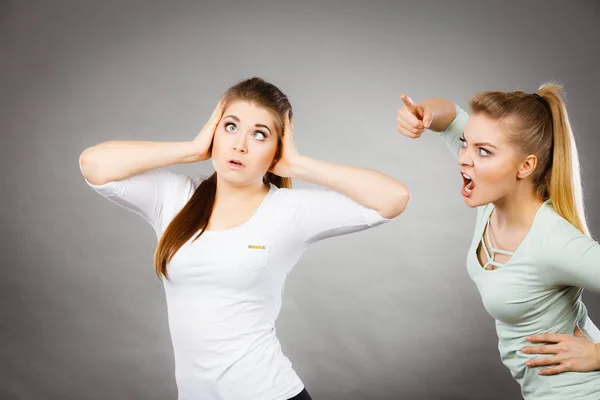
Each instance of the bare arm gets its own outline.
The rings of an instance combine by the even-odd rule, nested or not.
[[[406,136],[414,138],[419,137],[425,129],[429,129],[435,132],[440,132],[446,130],[456,116],[456,105],[449,101],[441,98],[429,98],[417,104],[414,103],[407,95],[403,94],[401,98],[404,104],[398,111],[397,124],[397,128],[399,132]]]
[[[189,142],[160,142],[138,141],[109,141],[85,149],[80,156],[80,166],[83,175],[88,182],[94,185],[102,185],[109,182],[122,180],[149,170],[177,164],[197,162],[208,159],[215,130],[222,116],[222,102],[218,103],[209,120],[195,139]]]
[[[386,219],[391,219],[401,214],[407,206],[410,196],[409,191],[405,185],[393,178],[381,172],[365,168],[323,161],[308,157],[300,156],[292,167],[292,177],[296,178],[328,188],[344,195],[365,207],[373,209]]]
[[[192,142],[157,142],[135,141],[108,141],[84,150],[80,157],[80,162],[82,173],[86,180],[93,185],[102,185],[109,182],[122,180],[149,170],[177,164],[200,161],[197,150]]]
[[[331,189],[353,200],[363,206],[375,210],[382,217],[388,219],[394,218],[403,212],[406,207],[410,197],[409,192],[405,185],[393,178],[381,172],[365,168],[328,162],[304,156],[299,155],[293,143],[293,127],[286,116],[282,157],[273,169],[274,173],[281,176],[299,179]]]

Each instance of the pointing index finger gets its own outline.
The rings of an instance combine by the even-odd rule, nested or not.
[[[405,94],[400,95],[401,99],[406,106],[410,112],[414,114],[414,113],[416,110],[416,106],[410,97]]]

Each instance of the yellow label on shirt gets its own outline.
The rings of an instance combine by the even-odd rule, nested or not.
[[[248,248],[253,249],[266,249],[266,246],[258,245],[248,245]]]

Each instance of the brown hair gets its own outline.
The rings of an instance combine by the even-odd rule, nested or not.
[[[584,212],[581,179],[577,151],[566,108],[561,94],[562,86],[552,83],[541,85],[536,93],[532,94],[519,91],[510,92],[488,91],[478,93],[471,100],[469,104],[473,114],[482,114],[490,118],[505,123],[508,129],[510,142],[518,148],[523,156],[534,154],[537,158],[537,165],[533,175],[533,181],[537,196],[542,200],[550,199],[555,210],[585,235],[589,235]]]
[[[217,185],[217,177],[216,172],[201,183],[187,203],[169,224],[159,241],[154,256],[155,271],[159,278],[163,276],[168,279],[167,265],[175,254],[193,235],[197,233],[195,240],[199,238],[207,227],[214,207]],[[251,102],[272,112],[275,120],[278,142],[275,160],[281,156],[284,119],[287,112],[292,119],[292,108],[287,96],[275,86],[259,78],[254,77],[240,82],[228,89],[223,96],[224,108],[233,102],[239,100]],[[281,188],[291,188],[291,179],[278,176],[268,171],[263,179],[265,184],[272,184]]]

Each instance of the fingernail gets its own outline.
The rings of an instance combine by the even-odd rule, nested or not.
[[[527,349],[525,348],[524,347],[521,351],[525,353],[527,352]]]
[[[531,336],[529,336],[525,339],[527,340],[531,340]]]
[[[531,366],[531,362],[527,361],[529,362],[526,362],[527,367],[528,366]]]

